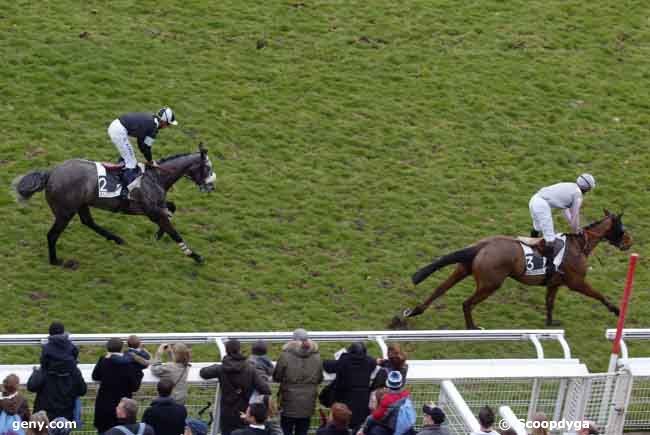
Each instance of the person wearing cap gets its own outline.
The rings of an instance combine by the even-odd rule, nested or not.
[[[125,188],[138,177],[139,171],[134,151],[129,141],[129,136],[136,138],[138,146],[145,158],[148,164],[152,166],[157,166],[153,160],[151,148],[159,130],[163,129],[171,125],[177,125],[178,123],[171,108],[167,107],[163,107],[157,113],[137,112],[127,113],[112,121],[108,128],[108,135],[124,161],[125,165],[122,175]],[[125,197],[128,193],[128,189],[126,188],[121,191]]]
[[[590,174],[584,173],[577,178],[575,183],[563,182],[544,187],[534,194],[529,202],[529,208],[533,223],[532,237],[538,237],[541,232],[545,241],[543,254],[546,259],[546,280],[550,278],[556,270],[553,261],[553,257],[562,247],[562,241],[556,238],[553,222],[552,209],[562,209],[573,233],[580,232],[580,211],[584,195],[596,186],[595,178]]]
[[[402,374],[398,371],[391,371],[386,378],[386,386],[388,390],[384,395],[377,408],[369,415],[364,424],[356,435],[390,435],[394,433],[398,413],[400,407],[405,405],[405,403],[410,397],[410,391],[404,388],[405,384]]]
[[[218,378],[221,387],[220,414],[220,427],[222,435],[230,435],[235,429],[246,428],[245,423],[240,419],[240,414],[246,412],[254,390],[263,395],[271,395],[271,390],[268,383],[264,381],[256,370],[241,352],[240,340],[232,339],[225,344],[226,354],[221,363],[202,368],[199,373],[200,377],[204,379]]]
[[[417,435],[451,435],[447,427],[443,425],[446,417],[442,409],[431,403],[423,404],[422,413],[423,411],[423,425],[422,430]]]
[[[323,381],[323,371],[318,344],[309,339],[307,331],[300,328],[294,331],[292,340],[284,345],[280,356],[277,361],[273,375],[273,380],[279,384],[279,401],[281,405],[281,424],[284,435],[307,435],[311,417],[314,413],[319,384]]]

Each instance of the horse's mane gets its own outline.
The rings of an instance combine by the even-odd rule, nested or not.
[[[162,163],[166,162],[170,160],[176,159],[182,157],[188,156],[189,155],[193,153],[180,153],[170,156],[161,158],[158,162],[158,163]]]
[[[599,220],[592,222],[581,229],[585,230],[590,229],[606,220],[606,219],[611,218],[615,219],[617,217],[614,215],[607,215]],[[577,237],[583,235],[580,233],[566,233],[568,237],[569,236]]]

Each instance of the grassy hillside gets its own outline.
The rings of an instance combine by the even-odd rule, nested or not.
[[[284,330],[301,325],[311,329],[383,329],[393,313],[420,301],[448,271],[444,270],[414,289],[409,275],[432,258],[491,234],[526,234],[531,227],[527,200],[540,187],[590,171],[599,183],[584,205],[585,222],[601,218],[603,207],[622,210],[641,257],[628,327],[648,326],[648,236],[650,212],[648,197],[649,43],[647,2],[565,1],[327,1],[215,2],[197,1],[16,1],[5,4],[0,15],[0,103],[3,131],[0,148],[0,209],[3,222],[0,232],[0,296],[6,304],[0,332],[41,333],[52,318],[62,319],[71,330],[82,332],[119,331]],[[49,267],[45,235],[53,220],[41,193],[26,207],[18,207],[8,189],[13,178],[32,169],[50,167],[72,157],[111,161],[117,154],[105,131],[110,121],[125,111],[157,109],[168,104],[176,111],[180,126],[162,131],[153,149],[156,157],[194,150],[200,139],[210,148],[218,178],[217,192],[206,196],[188,181],[181,181],[170,195],[180,208],[174,222],[189,244],[208,259],[204,266],[195,266],[168,238],[156,243],[148,220],[95,211],[95,219],[127,240],[125,247],[107,243],[75,220],[59,240],[59,256],[80,260],[79,270]],[[603,333],[616,322],[603,306],[562,289],[555,308],[576,354],[596,370],[605,369],[609,347]],[[543,328],[544,291],[510,282],[474,312],[477,323],[486,328]],[[617,302],[621,296],[628,256],[602,244],[591,261],[590,282]],[[464,328],[461,303],[474,289],[468,279],[411,324],[415,329]],[[495,356],[494,347],[467,348],[464,356]],[[10,351],[3,359],[24,359],[20,351]],[[434,356],[448,355],[448,348],[434,348]]]

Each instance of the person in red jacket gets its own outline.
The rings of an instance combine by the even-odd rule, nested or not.
[[[402,374],[398,371],[391,371],[388,375],[386,381],[386,386],[389,390],[384,395],[376,409],[370,415],[362,427],[357,433],[357,435],[389,435],[394,432],[396,420],[399,408],[405,399],[410,397],[410,391],[404,388],[404,380]]]

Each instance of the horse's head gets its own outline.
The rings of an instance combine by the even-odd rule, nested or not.
[[[612,213],[605,209],[605,217],[603,221],[609,221],[609,226],[603,236],[609,243],[623,251],[627,250],[632,246],[633,242],[632,238],[626,230],[622,221],[623,212],[619,215]]]
[[[202,192],[210,192],[214,190],[214,185],[216,178],[210,158],[208,156],[208,151],[204,148],[202,144],[199,144],[199,150],[200,158],[187,169],[185,176],[191,179],[196,184],[197,184]]]

